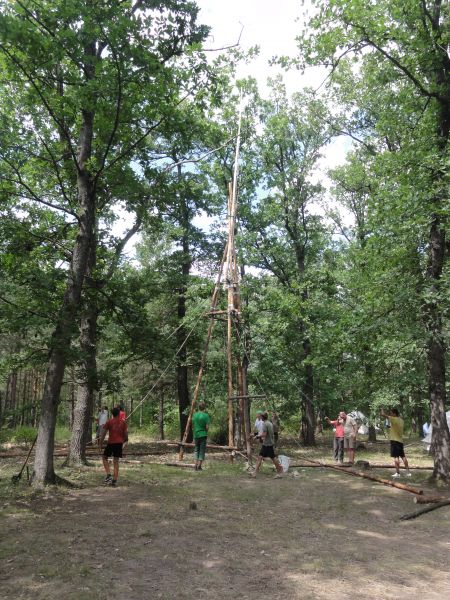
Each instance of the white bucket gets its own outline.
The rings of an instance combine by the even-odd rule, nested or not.
[[[284,455],[279,455],[278,458],[278,460],[280,464],[282,467],[284,473],[286,473],[288,471],[290,463],[290,458]]]

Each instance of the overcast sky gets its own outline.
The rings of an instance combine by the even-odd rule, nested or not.
[[[297,50],[295,38],[302,32],[306,11],[311,11],[309,0],[290,0],[195,0],[200,8],[198,22],[211,26],[211,35],[207,47],[218,48],[235,44],[240,36],[240,47],[245,50],[257,44],[260,48],[260,56],[249,66],[241,67],[238,77],[251,73],[258,81],[262,90],[268,77],[280,72],[280,68],[268,66],[268,62],[272,57],[281,55],[296,56]],[[295,71],[284,74],[290,93],[307,85],[317,87],[323,79],[323,74],[316,69],[310,69],[304,77]]]

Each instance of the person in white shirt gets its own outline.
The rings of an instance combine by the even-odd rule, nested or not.
[[[101,436],[104,426],[108,420],[109,413],[108,408],[107,406],[103,406],[103,407],[99,412],[97,418],[97,431],[96,436],[98,443],[100,440]]]
[[[254,432],[253,436],[257,438],[259,438],[262,434],[264,430],[264,421],[262,417],[263,413],[262,411],[257,411],[256,416],[256,418],[254,426]]]

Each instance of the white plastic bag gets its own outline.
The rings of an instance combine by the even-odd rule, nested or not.
[[[283,473],[285,473],[288,471],[290,463],[290,458],[284,455],[279,455],[278,458],[278,460],[283,469]]]

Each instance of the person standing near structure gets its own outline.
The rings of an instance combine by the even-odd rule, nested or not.
[[[344,453],[344,422],[343,418],[344,412],[340,412],[336,420],[331,420],[326,416],[326,420],[328,424],[334,427],[333,454],[335,462],[339,462],[340,465],[343,465]]]
[[[344,424],[344,449],[348,455],[348,462],[349,466],[353,466],[355,459],[356,439],[358,426],[356,420],[349,416],[342,410],[339,415],[342,420]]]
[[[207,438],[210,421],[210,417],[206,410],[205,403],[201,402],[198,407],[199,411],[195,412],[192,418],[192,423],[193,435],[195,447],[194,451],[195,469],[197,471],[202,471],[202,463],[205,458],[207,442]]]
[[[264,424],[262,417],[263,413],[263,411],[257,411],[256,416],[256,418],[254,426],[254,431],[253,436],[258,439],[261,435],[263,430]]]
[[[128,439],[128,430],[126,421],[120,419],[120,410],[117,406],[112,409],[112,418],[107,421],[103,428],[99,444],[101,449],[107,432],[109,435],[107,444],[103,456],[103,464],[106,475],[104,483],[116,487],[119,473],[119,458],[122,458],[122,453],[123,445]],[[111,477],[109,459],[112,455],[113,459],[113,474]]]
[[[103,428],[106,423],[108,420],[108,408],[105,404],[101,409],[98,414],[97,421],[97,430],[96,434],[97,442],[99,442]]]
[[[277,473],[275,477],[278,478],[282,477],[283,469],[277,458],[275,457],[274,444],[274,433],[272,424],[268,419],[267,411],[261,414],[261,418],[263,422],[263,426],[261,435],[262,443],[261,449],[256,464],[254,473],[251,474],[252,477],[256,477],[264,458],[270,458],[275,466]]]
[[[403,437],[404,423],[403,419],[399,416],[399,411],[395,408],[390,410],[391,414],[387,414],[382,408],[380,412],[382,417],[388,419],[390,426],[389,430],[390,448],[390,454],[393,459],[396,472],[392,475],[393,478],[397,478],[401,476],[400,471],[400,460],[401,458],[407,471],[406,476],[411,478],[411,473],[409,470],[409,465],[404,450]]]

